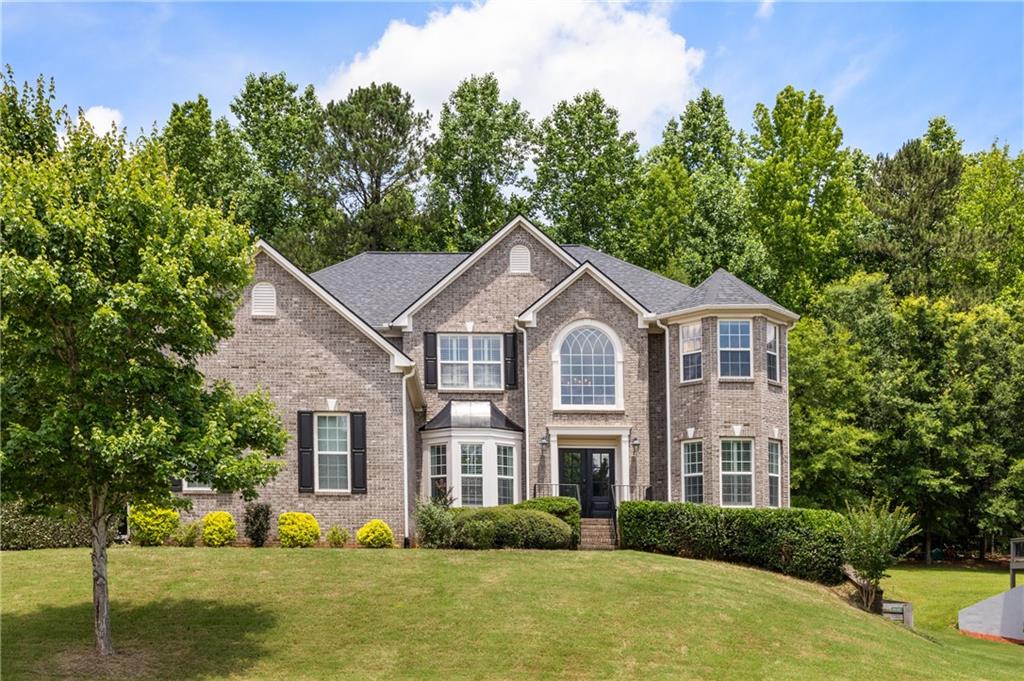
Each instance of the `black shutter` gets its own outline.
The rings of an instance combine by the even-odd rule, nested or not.
[[[173,479],[171,482],[171,491],[174,492],[179,493],[183,491],[182,479]]]
[[[299,411],[297,427],[298,439],[298,492],[314,492],[314,431],[313,411]]]
[[[352,471],[351,486],[352,494],[367,494],[366,442],[366,412],[353,412],[350,414]]]
[[[518,367],[517,354],[516,333],[504,333],[504,361],[505,387],[509,389],[513,389],[517,387],[517,379]]]
[[[424,354],[425,388],[437,388],[437,338],[436,333],[430,332],[424,332]]]

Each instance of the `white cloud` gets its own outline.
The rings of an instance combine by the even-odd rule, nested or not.
[[[98,105],[90,107],[83,112],[83,116],[90,124],[98,135],[103,135],[109,133],[112,126],[121,127],[123,122],[123,116],[122,112],[116,109]]]
[[[547,115],[555,102],[596,87],[620,113],[623,128],[636,131],[644,146],[657,140],[666,119],[681,112],[686,102],[696,94],[695,75],[703,63],[704,51],[687,47],[684,37],[672,31],[664,12],[655,7],[643,10],[617,5],[554,2],[522,4],[506,0],[493,0],[480,4],[452,7],[432,13],[424,25],[418,26],[394,20],[372,48],[339,67],[319,91],[324,100],[344,98],[351,88],[372,82],[392,81],[412,93],[419,107],[429,109],[436,116],[441,104],[459,82],[470,75],[494,72],[506,97],[516,97],[537,118]]]
[[[773,15],[774,10],[775,0],[761,0],[756,11],[757,18],[766,19]]]

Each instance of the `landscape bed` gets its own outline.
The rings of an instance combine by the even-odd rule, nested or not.
[[[70,549],[2,553],[2,671],[4,679],[116,678],[120,679],[533,678],[671,678],[1018,679],[1022,652],[1019,647],[969,639],[948,630],[920,635],[853,608],[826,587],[736,565],[633,552],[523,551],[312,551],[296,549],[218,549],[114,547],[110,553],[112,623],[118,656],[97,662],[93,654],[88,550]],[[949,587],[948,574],[935,570],[929,586],[915,582],[914,588],[933,593]],[[928,604],[914,602],[921,624],[933,622]],[[901,596],[903,571],[899,568],[886,588]],[[990,589],[988,573],[976,589]]]

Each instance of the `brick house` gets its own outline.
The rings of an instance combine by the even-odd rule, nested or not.
[[[353,530],[372,518],[382,518],[409,543],[415,499],[451,489],[457,505],[494,505],[559,494],[579,497],[586,517],[609,516],[619,501],[643,497],[735,506],[787,506],[789,502],[789,441],[787,331],[798,317],[725,271],[719,270],[694,289],[587,247],[557,244],[524,218],[519,216],[472,253],[364,253],[307,276],[265,242],[258,245],[254,278],[235,317],[235,334],[200,366],[209,379],[227,379],[243,392],[261,388],[270,393],[292,437],[281,474],[260,493],[275,511],[308,511],[325,527],[335,523]],[[182,481],[175,488],[193,501],[193,515],[224,508],[241,517],[242,501],[195,481]]]

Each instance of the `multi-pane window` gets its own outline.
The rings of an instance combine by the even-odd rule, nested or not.
[[[720,359],[719,364],[721,377],[748,378],[752,377],[751,368],[751,322],[747,320],[720,320],[719,325],[719,347]]]
[[[514,477],[515,463],[514,448],[509,445],[497,445],[497,480],[498,504],[510,504],[514,503]]]
[[[461,506],[483,506],[483,444],[461,444]]]
[[[781,442],[777,440],[769,440],[768,445],[768,470],[769,492],[769,505],[775,507],[780,506],[781,492]]]
[[[500,389],[502,385],[502,337],[498,335],[478,335],[451,334],[439,336],[440,387],[450,389]]]
[[[701,441],[683,442],[683,500],[692,503],[704,503],[703,453]]]
[[[616,405],[616,355],[613,343],[605,333],[595,327],[585,326],[571,330],[560,347],[560,404],[564,406],[581,405]]]
[[[448,488],[447,465],[447,447],[443,444],[430,446],[430,457],[429,461],[430,471],[430,492],[432,500],[438,500],[446,497]]]
[[[779,381],[779,326],[768,322],[767,327],[766,358],[767,376],[768,380],[775,381]]]
[[[316,414],[317,426],[315,434],[316,469],[316,489],[324,491],[349,491],[349,463],[348,416],[344,414]]]
[[[699,321],[691,324],[683,325],[680,330],[681,354],[682,381],[694,381],[702,378],[702,348],[701,325]]]
[[[753,469],[752,440],[721,440],[721,470],[722,504],[726,506],[753,506]]]
[[[207,483],[200,482],[195,480],[189,480],[187,479],[183,481],[183,491],[212,491],[212,486]]]

